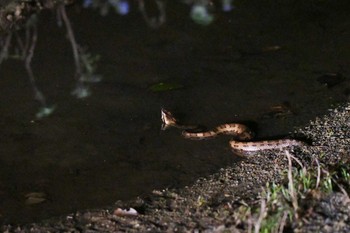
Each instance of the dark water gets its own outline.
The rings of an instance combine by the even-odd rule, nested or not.
[[[56,111],[49,118],[38,121],[34,118],[38,105],[34,101],[24,68],[16,61],[5,62],[1,68],[0,119],[0,218],[2,222],[20,223],[34,221],[71,212],[80,209],[101,207],[112,203],[119,199],[128,200],[156,189],[189,185],[198,177],[212,174],[220,168],[234,164],[237,160],[228,147],[228,138],[221,138],[209,141],[191,141],[182,139],[178,130],[160,131],[160,108],[164,107],[172,111],[184,121],[193,124],[199,123],[210,127],[226,122],[242,121],[253,122],[259,138],[286,135],[296,127],[301,127],[314,118],[325,113],[332,105],[347,99],[349,92],[349,65],[350,58],[347,4],[324,3],[316,5],[303,3],[297,4],[263,4],[258,2],[251,5],[238,2],[236,10],[228,14],[221,13],[212,25],[205,27],[194,24],[188,16],[189,7],[180,4],[170,5],[168,11],[167,25],[157,30],[149,29],[136,12],[124,17],[112,14],[107,17],[100,17],[96,12],[70,7],[69,12],[78,41],[83,45],[87,45],[90,51],[102,55],[98,70],[103,76],[103,80],[93,86],[93,96],[79,101],[69,94],[74,87],[74,67],[69,43],[65,38],[65,31],[55,26],[55,19],[49,11],[41,15],[38,45],[33,63],[33,68],[39,84],[49,101],[56,106]],[[170,82],[183,85],[182,89],[156,93],[149,90],[150,86],[160,82]],[[47,201],[41,204],[30,206],[25,205],[25,195],[32,192],[43,192],[47,194]],[[332,88],[326,87],[320,78],[327,73],[339,73],[346,79]],[[287,113],[277,114],[273,107],[288,105]],[[277,51],[272,46],[281,46]]]

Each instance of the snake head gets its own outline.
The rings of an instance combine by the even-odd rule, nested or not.
[[[171,112],[168,111],[163,108],[161,110],[161,117],[162,123],[161,130],[165,130],[171,126],[175,126],[177,125],[177,121],[174,116],[173,116]]]

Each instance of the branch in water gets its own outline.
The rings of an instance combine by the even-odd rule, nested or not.
[[[150,27],[154,28],[158,28],[165,23],[166,19],[165,3],[161,0],[155,0],[156,5],[158,9],[159,15],[158,17],[149,17],[145,9],[145,5],[144,0],[140,0],[138,1],[139,5],[139,9],[143,16],[146,22]]]
[[[69,19],[66,13],[65,6],[62,4],[58,6],[57,10],[61,17],[66,27],[67,32],[69,41],[70,41],[72,47],[74,59],[76,70],[75,76],[78,80],[80,78],[82,71],[80,61],[78,48],[78,44],[76,42],[74,33]]]
[[[44,96],[38,88],[36,84],[35,78],[31,67],[31,63],[34,53],[35,48],[37,41],[37,27],[36,22],[31,25],[32,26],[26,28],[26,34],[30,35],[31,33],[31,42],[29,48],[26,52],[26,55],[24,61],[26,70],[35,95],[35,99],[40,102],[43,107],[46,107],[46,100]]]

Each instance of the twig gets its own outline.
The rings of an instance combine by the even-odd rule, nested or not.
[[[66,13],[65,7],[64,4],[60,4],[57,9],[58,13],[59,14],[60,14],[64,23],[66,27],[67,32],[69,41],[70,41],[72,47],[74,59],[76,70],[75,76],[77,80],[78,81],[79,81],[82,71],[79,54],[78,44],[76,42],[73,30],[69,19]]]
[[[332,182],[334,182],[345,196],[346,196],[348,202],[349,200],[350,202],[350,200],[349,196],[347,192],[342,185],[339,184],[336,180],[332,178],[332,180],[331,178]]]
[[[288,179],[289,183],[288,183],[290,195],[291,195],[292,204],[294,209],[296,218],[298,218],[298,202],[294,188],[294,185],[292,171],[292,164],[291,157],[290,153],[286,150],[285,151],[286,155],[288,159]]]
[[[158,8],[159,12],[159,15],[156,19],[155,17],[151,18],[147,15],[147,13],[145,9],[145,5],[144,0],[140,0],[138,1],[139,5],[139,9],[143,16],[146,22],[149,26],[153,28],[157,28],[164,24],[166,20],[166,17],[165,4],[163,1],[159,0],[155,0],[155,2]]]
[[[321,174],[321,170],[319,162],[317,158],[315,158],[315,160],[317,164],[317,175],[316,184],[316,188],[318,188],[320,183]]]
[[[288,216],[288,211],[285,211],[284,210],[283,215],[279,223],[278,231],[279,233],[283,233],[284,228],[286,223],[286,220]]]
[[[290,157],[296,161],[302,169],[304,172],[305,170],[304,166],[301,161],[294,156],[289,153]]]
[[[3,60],[4,60],[8,57],[8,53],[10,44],[12,37],[12,33],[9,33],[6,37],[6,38],[2,46],[2,49],[0,53],[0,64],[2,64]]]
[[[247,218],[247,222],[248,226],[247,227],[247,231],[248,233],[252,233],[252,225],[253,219],[251,218],[253,218],[251,214],[251,212],[249,212],[249,217]]]
[[[46,101],[44,96],[38,88],[36,84],[35,78],[31,67],[31,63],[34,53],[35,48],[37,41],[37,27],[35,23],[31,26],[26,28],[26,35],[30,35],[30,32],[32,28],[31,42],[29,47],[26,53],[24,61],[26,70],[28,74],[30,82],[32,86],[35,95],[35,99],[41,103],[42,107],[46,107]]]
[[[264,218],[266,211],[266,203],[265,199],[262,198],[261,200],[261,204],[259,217],[254,225],[254,231],[255,233],[259,233],[261,226],[262,221]]]

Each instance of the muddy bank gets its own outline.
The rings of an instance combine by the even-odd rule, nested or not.
[[[240,219],[240,211],[242,206],[259,206],[259,201],[262,195],[262,189],[268,181],[277,183],[284,182],[285,172],[288,166],[288,160],[284,151],[264,151],[248,157],[231,167],[223,168],[219,172],[208,177],[197,180],[194,185],[177,190],[164,190],[154,191],[149,195],[140,197],[130,202],[118,202],[104,209],[77,212],[66,216],[38,223],[21,226],[2,226],[2,231],[17,232],[60,232],[113,232],[117,231],[140,232],[150,231],[155,232],[193,231],[200,230],[206,232],[247,232],[249,225],[248,219]],[[349,161],[350,141],[350,105],[348,104],[333,110],[324,117],[313,120],[306,128],[296,130],[296,133],[303,134],[313,143],[309,146],[289,151],[295,157],[306,167],[315,166],[311,161],[316,159],[327,168]],[[300,212],[303,213],[303,207],[309,213],[298,220],[300,222],[288,223],[285,229],[291,229],[301,232],[348,232],[350,228],[350,221],[348,217],[350,213],[350,203],[347,195],[348,190],[339,191],[335,190],[325,195],[320,194],[312,203],[312,208],[306,205],[302,207]],[[117,208],[133,208],[139,213],[135,216],[128,217],[114,215]]]

